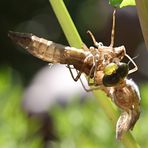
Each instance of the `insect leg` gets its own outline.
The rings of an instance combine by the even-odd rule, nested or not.
[[[82,47],[85,51],[89,51],[89,49],[84,42],[82,45]]]
[[[82,66],[80,71],[77,71],[76,69],[77,75],[75,78],[74,75],[71,69],[73,69],[69,66],[71,65],[67,65],[68,68],[72,77],[74,81],[78,81],[78,80],[80,77],[84,68],[85,64],[85,63],[88,59],[88,57],[89,59],[91,55],[88,55],[84,60],[84,62]]]
[[[82,73],[82,72],[76,70],[77,74],[76,79],[74,76],[71,69],[73,69],[69,66],[71,65],[67,65],[67,66],[69,69],[71,75],[74,81],[77,81],[79,78],[81,83],[82,85],[82,86],[86,92],[88,92],[99,89],[101,87],[99,86],[91,88],[86,88],[86,87],[83,82],[81,78],[80,77]],[[87,84],[90,86],[90,83]],[[90,76],[87,77],[90,78]],[[93,69],[92,67],[91,69]],[[89,80],[88,79],[88,81],[89,81]]]
[[[89,88],[88,87],[87,89],[83,82],[81,78],[79,76],[79,79],[83,88],[86,92],[89,92],[93,90]],[[78,81],[76,80],[75,79],[70,66],[67,66],[69,69],[72,77],[74,81]],[[78,76],[80,72],[79,73],[76,69],[77,75]]]
[[[95,80],[95,76],[97,71],[97,67],[98,57],[99,57],[97,52],[96,51],[96,55],[91,55],[93,54],[88,55],[84,60],[84,62],[81,69],[83,69],[85,65],[85,63],[91,56],[93,63],[93,64],[90,70],[87,81],[88,81],[88,85],[91,86],[96,84]],[[76,69],[77,75],[75,78],[72,71],[72,67],[69,66],[71,65],[67,65],[67,66],[69,69],[71,75],[74,81],[78,81],[80,78],[80,81],[85,91],[87,91],[87,92],[95,90],[100,89],[100,86],[98,86],[91,88],[87,89],[89,88],[86,88],[81,78],[80,77],[82,73],[81,71],[83,70],[77,71]],[[93,73],[93,77],[94,79],[92,84],[90,81],[90,79],[92,75]]]
[[[91,31],[88,30],[87,33],[90,35],[95,46],[98,48],[101,46],[102,46],[104,45],[100,42],[98,43],[95,38]]]
[[[83,87],[86,92],[90,92],[91,91],[100,89],[100,86],[98,86],[90,88],[86,88],[86,87],[83,82],[81,78],[80,77],[80,81]]]
[[[128,74],[134,73],[134,72],[138,70],[138,67],[131,57],[129,55],[125,54],[126,57],[131,61],[134,66],[134,68],[130,70],[129,70]]]
[[[93,70],[95,66],[95,64],[92,65],[94,66],[92,66],[88,76],[88,80],[87,78],[88,84],[89,86],[94,85],[94,79],[93,82],[90,82],[91,77]]]
[[[94,85],[96,84],[96,80],[95,79],[97,71],[98,61],[98,56],[96,55],[97,56],[93,56],[93,66],[91,68],[90,72],[88,76],[88,84],[89,86]],[[90,79],[93,72],[93,82],[90,82]],[[93,71],[94,69],[94,73]]]
[[[81,84],[83,88],[86,92],[89,92],[93,90],[93,89],[86,88],[86,87],[83,82],[81,78],[80,77],[82,73],[82,72],[76,70],[77,74],[76,79],[74,76],[71,69],[72,69],[68,64],[67,66],[69,69],[71,75],[74,81],[78,81],[76,80],[80,79]]]
[[[95,63],[94,76],[94,85],[96,85],[96,81],[95,76],[96,78],[98,64],[98,60],[96,58]]]
[[[78,81],[78,80],[80,77],[82,73],[83,72],[79,71],[76,70],[77,74],[77,76],[75,78],[74,75],[71,69],[73,69],[69,66],[71,65],[67,65],[68,68],[72,77],[74,81]]]

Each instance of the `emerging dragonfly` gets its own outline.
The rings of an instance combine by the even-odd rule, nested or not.
[[[131,79],[127,79],[127,75],[133,73],[138,69],[134,61],[126,54],[126,50],[124,46],[117,47],[113,47],[114,43],[115,21],[115,9],[113,15],[113,21],[111,37],[111,42],[110,46],[105,46],[101,43],[96,41],[92,33],[88,31],[92,39],[95,46],[88,48],[84,43],[82,49],[78,49],[73,47],[66,46],[52,42],[42,38],[40,38],[32,34],[14,32],[10,31],[9,36],[14,42],[24,48],[30,53],[36,57],[40,58],[42,60],[52,63],[57,63],[66,64],[69,69],[73,79],[76,81],[80,79],[81,74],[84,73],[88,76],[88,84],[92,88],[88,89],[82,84],[86,91],[91,91],[97,89],[102,89],[122,111],[117,123],[116,128],[116,138],[119,139],[122,137],[123,133],[133,128],[140,115],[140,99],[139,90],[135,83]],[[133,62],[134,68],[130,70],[127,63],[122,63],[121,60],[126,56],[132,64]],[[72,72],[72,68],[75,68],[77,71],[77,75],[75,78]],[[93,78],[93,82],[89,81]]]

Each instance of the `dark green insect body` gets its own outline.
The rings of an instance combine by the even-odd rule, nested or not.
[[[120,83],[128,74],[129,68],[127,64],[125,63],[119,63],[118,65],[114,63],[109,63],[111,64],[108,64],[105,68],[104,72],[103,81],[104,86],[109,87],[115,86],[116,85]]]

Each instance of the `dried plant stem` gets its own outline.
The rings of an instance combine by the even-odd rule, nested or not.
[[[63,30],[70,45],[79,48],[81,48],[82,42],[80,37],[76,29],[64,4],[63,0],[49,0],[50,4],[51,4],[54,11]],[[117,110],[112,104],[109,98],[107,98],[105,94],[101,91],[100,90],[96,90],[95,92],[94,90],[94,96],[98,99],[100,107],[102,107],[102,108],[108,117],[111,121],[113,125],[114,128],[117,120],[117,114],[118,114]],[[131,134],[130,132],[126,134],[121,141],[124,145],[127,148],[139,148],[139,147],[135,140]]]

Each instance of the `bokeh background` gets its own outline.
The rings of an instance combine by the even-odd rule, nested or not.
[[[56,64],[58,65],[49,66],[48,63],[42,61],[30,55],[24,50],[11,42],[7,35],[9,30],[21,32],[31,32],[38,36],[66,45],[68,45],[67,41],[60,26],[48,0],[16,0],[10,1],[6,0],[1,2],[0,7],[0,147],[5,148],[63,148],[102,148],[113,147],[122,148],[123,146],[120,142],[115,139],[115,127],[112,126],[110,121],[103,111],[99,106],[99,104],[92,94],[85,92],[79,82],[75,82],[73,81],[67,68],[63,65]],[[148,119],[147,114],[148,98],[148,71],[147,67],[148,63],[148,53],[144,43],[142,34],[137,14],[135,7],[126,7],[117,11],[116,23],[115,46],[125,45],[128,54],[132,57],[137,57],[135,60],[139,68],[138,72],[134,73],[129,76],[138,84],[141,92],[141,116],[132,133],[139,144],[143,147],[148,147],[148,143],[147,139],[148,135]],[[103,42],[104,45],[109,45],[112,22],[112,14],[113,8],[109,5],[107,0],[72,0],[74,1],[64,0],[65,3],[82,39],[89,47],[93,44],[90,38],[86,33],[87,30],[91,30],[94,34],[97,40]]]

